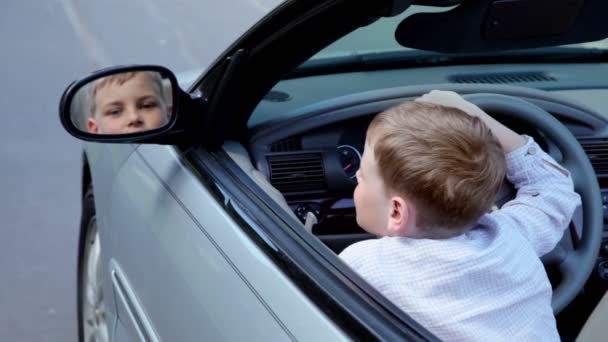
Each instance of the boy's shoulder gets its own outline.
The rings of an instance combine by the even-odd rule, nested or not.
[[[385,237],[373,238],[355,243],[349,246],[340,253],[339,257],[355,269],[362,267],[370,267],[370,265],[386,264],[387,259],[399,260],[410,259],[418,254],[418,250],[422,245],[426,245],[423,240],[404,237],[393,237],[383,236]]]
[[[370,252],[374,250],[375,248],[380,242],[383,238],[372,238],[366,240],[360,241],[350,245],[343,250],[339,255],[342,259],[346,256],[357,255]]]
[[[358,269],[370,263],[370,260],[379,259],[375,256],[385,242],[387,237],[381,238],[373,238],[366,240],[360,241],[349,246],[340,253],[339,257],[353,268]]]
[[[508,249],[522,249],[521,245],[526,243],[523,239],[514,238],[512,232],[506,227],[498,227],[492,216],[484,215],[483,224],[455,237],[444,239],[420,239],[404,237],[385,237],[358,242],[349,246],[339,254],[340,258],[356,269],[374,267],[369,265],[400,265],[404,264],[436,267],[443,265],[470,263],[476,263],[485,256],[491,255],[495,258],[500,259],[502,253],[496,253]]]

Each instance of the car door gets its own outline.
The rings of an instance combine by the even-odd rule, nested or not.
[[[104,249],[110,252],[106,261],[109,280],[115,297],[117,314],[116,339],[122,339],[181,341],[200,340],[288,340],[293,339],[320,340],[338,340],[345,337],[277,268],[260,250],[226,212],[225,203],[211,191],[212,186],[202,181],[173,147],[148,145],[142,145],[131,155],[118,172],[113,185],[107,210],[111,213],[101,227],[112,227],[101,243]],[[317,329],[307,329],[311,323]]]

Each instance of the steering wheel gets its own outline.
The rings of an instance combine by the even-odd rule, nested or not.
[[[575,245],[570,241],[564,241],[572,238],[567,231],[561,241],[551,253],[551,261],[557,264],[561,277],[561,281],[553,291],[552,304],[554,315],[562,311],[576,296],[584,285],[595,265],[602,239],[603,225],[603,214],[601,196],[596,175],[583,149],[577,140],[566,127],[550,114],[534,104],[515,97],[493,94],[471,94],[463,97],[489,113],[498,114],[505,118],[514,119],[539,129],[547,139],[551,140],[560,150],[562,155],[561,165],[569,170],[574,184],[574,189],[581,197],[582,202],[583,218],[582,236],[579,242]]]

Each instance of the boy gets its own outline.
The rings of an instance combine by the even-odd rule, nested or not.
[[[552,289],[539,257],[551,251],[559,241],[580,201],[567,170],[563,169],[529,137],[520,136],[453,92],[434,91],[416,100],[391,108],[375,117],[367,131],[366,143],[354,196],[358,224],[367,231],[382,238],[352,244],[340,254],[341,258],[371,284],[404,311],[440,338],[448,341],[559,340],[551,305]],[[516,197],[501,208],[490,213],[495,196],[505,175],[518,191]]]
[[[163,86],[161,77],[157,72],[141,71],[139,72],[129,72],[112,75],[95,81],[90,88],[91,117],[87,121],[87,128],[90,133],[105,134],[124,134],[150,130],[161,127],[167,123],[172,108],[166,104],[163,94]]]

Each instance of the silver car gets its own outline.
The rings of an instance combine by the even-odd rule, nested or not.
[[[553,307],[561,336],[566,339],[607,331],[597,320],[608,306],[601,298],[608,288],[608,247],[604,225],[608,193],[602,195],[608,177],[608,27],[603,20],[608,6],[605,1],[385,0],[381,1],[295,0],[260,10],[260,20],[233,42],[237,29],[205,25],[216,13],[201,13],[200,30],[216,30],[227,47],[211,65],[201,65],[202,73],[176,75],[165,67],[148,65],[122,66],[97,71],[70,84],[60,102],[60,118],[67,132],[84,141],[78,280],[79,337],[87,341],[231,341],[437,340],[433,335],[363,280],[336,256],[353,242],[374,238],[357,226],[352,196],[367,126],[373,115],[395,104],[435,89],[455,90],[519,132],[531,135],[571,172],[583,204],[559,246],[542,260],[554,286]],[[514,196],[514,188],[506,182],[496,201],[498,206]],[[144,114],[121,122],[117,115],[130,105]]]

